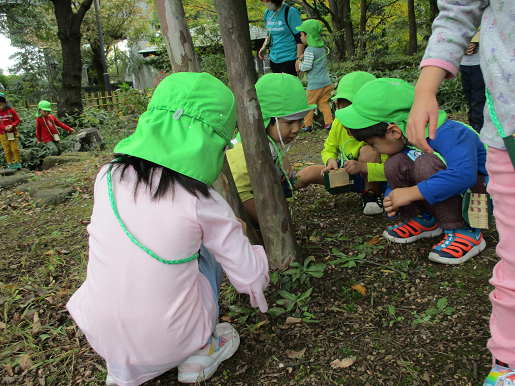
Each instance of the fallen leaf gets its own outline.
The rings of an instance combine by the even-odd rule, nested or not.
[[[41,323],[39,320],[38,312],[37,311],[34,315],[32,330],[32,333],[37,333],[41,328]]]
[[[312,162],[306,162],[305,165],[314,165],[314,163]]]
[[[386,258],[388,250],[388,245],[386,245],[386,247],[383,251],[382,253],[384,259],[385,258]]]
[[[63,254],[61,255],[66,255],[72,252],[68,251],[69,250],[56,250],[56,251],[59,255]]]
[[[30,356],[29,354],[25,354],[19,358],[19,366],[23,369],[21,370],[25,370],[31,367],[33,364],[32,359],[31,361]]]
[[[9,364],[5,364],[4,366],[5,372],[6,370],[9,375],[9,376],[13,376],[14,374],[12,368],[13,367]]]
[[[381,238],[377,236],[375,237],[366,243],[369,245],[374,245],[378,243],[379,243],[380,239]]]
[[[90,220],[83,220],[80,222],[84,225],[86,225],[90,224]]]
[[[365,287],[363,285],[357,284],[350,287],[353,289],[364,296],[366,296],[367,291]]]
[[[18,190],[16,194],[18,195],[22,195],[24,193],[22,191]]]
[[[44,251],[43,255],[53,255],[54,253],[54,251],[52,250],[50,250],[45,252]]]
[[[427,382],[430,383],[431,380],[430,379],[429,373],[428,372],[424,372],[422,379]]]
[[[6,328],[6,324],[2,322],[0,322],[0,329],[1,329],[5,330]]]
[[[287,324],[291,324],[300,323],[302,320],[299,318],[289,317],[287,318],[285,323]]]
[[[329,256],[328,256],[322,260],[326,261],[330,260],[332,258],[330,254]]]
[[[248,368],[246,364],[245,366],[244,366],[239,370],[232,375],[235,376],[243,375],[247,369]]]
[[[232,316],[228,315],[223,315],[225,316],[221,317],[221,320],[224,322],[230,322],[233,318]]]
[[[356,359],[356,357],[350,357],[342,360],[337,359],[330,363],[333,368],[346,368],[350,366],[355,363]]]
[[[293,359],[297,359],[301,358],[304,354],[306,350],[306,348],[305,348],[302,350],[297,352],[297,351],[290,350],[286,350],[286,353],[288,357]]]
[[[295,162],[294,167],[299,167],[304,165],[301,163],[296,163]]]

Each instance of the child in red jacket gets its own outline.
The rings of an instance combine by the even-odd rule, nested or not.
[[[14,109],[7,107],[7,100],[5,94],[0,93],[0,139],[5,155],[8,169],[14,169],[21,170],[22,167],[21,162],[21,153],[19,147],[18,133],[16,127],[20,122],[19,118]]]
[[[51,103],[43,100],[39,102],[38,107],[40,114],[36,120],[36,128],[37,144],[40,145],[42,140],[50,151],[50,155],[54,156],[62,154],[62,149],[60,145],[58,131],[56,126],[68,131],[75,133],[75,130],[59,121],[54,115],[51,115],[52,108],[51,107]]]

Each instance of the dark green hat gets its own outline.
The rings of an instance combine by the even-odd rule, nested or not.
[[[229,145],[235,130],[236,116],[234,97],[230,89],[210,74],[185,72],[170,75],[161,81],[155,90],[146,112],[140,116],[136,132],[118,143],[114,150],[115,153],[126,154],[150,161],[195,179],[211,186],[218,177],[222,168],[224,148]]]
[[[322,29],[322,25],[317,20],[311,19],[303,22],[301,26],[295,28],[299,31],[305,32],[307,36],[306,39],[307,45],[313,47],[324,47],[324,43],[321,37]]]
[[[353,102],[355,96],[361,87],[367,83],[376,79],[375,75],[362,71],[357,71],[348,74],[341,78],[339,82],[335,96],[330,99],[334,100],[341,99],[346,99]]]
[[[411,108],[414,102],[414,86],[400,79],[390,78],[380,78],[367,83],[361,87],[355,96],[351,106],[336,111],[336,117],[344,127],[355,129],[363,129],[382,122],[387,123],[399,123],[407,120]]]
[[[261,108],[265,129],[272,118],[300,119],[305,117],[308,113],[316,107],[316,105],[308,105],[307,95],[301,81],[296,77],[292,75],[284,73],[270,73],[261,77],[255,85],[258,100]]]

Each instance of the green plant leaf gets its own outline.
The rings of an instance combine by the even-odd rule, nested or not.
[[[310,296],[313,289],[314,288],[309,288],[308,290],[299,297],[297,301],[299,302],[309,297]]]
[[[296,302],[297,300],[296,296],[284,290],[279,290],[278,293],[284,298],[292,302]]]
[[[444,310],[448,303],[448,301],[446,297],[442,297],[444,298],[440,298],[437,303],[437,306],[440,311]]]
[[[395,307],[393,305],[389,305],[388,307],[388,311],[390,315],[394,316],[395,314]]]
[[[273,307],[268,310],[268,313],[273,316],[278,316],[285,313],[287,311],[283,309],[278,307]]]
[[[308,268],[306,271],[311,273],[312,272],[320,271],[324,271],[327,266],[326,264],[317,264],[309,267]]]

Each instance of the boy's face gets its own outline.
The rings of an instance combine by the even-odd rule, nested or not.
[[[404,149],[405,145],[402,132],[398,126],[394,125],[390,125],[386,134],[384,138],[374,136],[366,139],[365,142],[380,154],[391,156],[400,152]]]
[[[0,102],[0,111],[2,111],[6,109],[6,103],[4,102]]]
[[[305,32],[301,31],[300,33],[300,37],[303,44],[306,45],[307,45],[307,34]]]
[[[50,115],[50,112],[45,110],[41,110],[41,115],[44,117],[46,117]]]
[[[282,118],[278,118],[274,124],[269,124],[266,130],[268,135],[276,142],[280,142],[280,138],[277,129],[277,125],[279,125],[279,129],[283,143],[286,144],[291,143],[299,133],[301,129],[302,123],[302,119],[296,120],[289,120]]]

